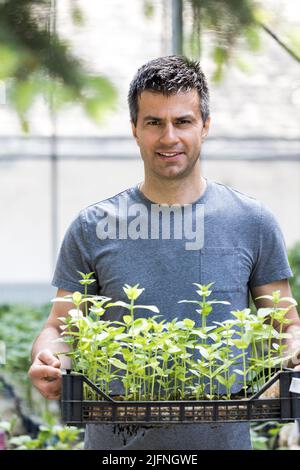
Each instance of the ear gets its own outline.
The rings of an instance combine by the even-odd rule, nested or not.
[[[134,121],[131,121],[131,125],[132,133],[133,136],[136,141],[137,145],[139,145],[139,142],[137,134],[137,129],[134,123],[132,122]]]
[[[208,134],[211,120],[211,119],[209,116],[206,120],[206,121],[202,129],[201,136],[203,140]]]

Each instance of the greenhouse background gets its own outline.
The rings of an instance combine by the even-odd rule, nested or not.
[[[86,117],[81,109],[74,106],[69,110],[63,110],[51,121],[46,104],[40,100],[30,112],[30,134],[24,136],[17,115],[5,105],[1,105],[0,156],[2,228],[0,234],[0,255],[2,268],[0,274],[0,301],[4,302],[17,300],[46,301],[50,296],[49,286],[58,249],[66,228],[81,208],[121,191],[143,179],[142,166],[137,147],[132,139],[126,100],[129,83],[137,68],[150,58],[172,53],[170,17],[164,11],[170,9],[170,2],[155,1],[153,17],[146,18],[140,0],[128,2],[103,0],[99,9],[93,1],[80,2],[86,20],[81,28],[74,26],[67,14],[69,2],[61,0],[57,7],[57,31],[71,42],[75,53],[83,58],[96,73],[102,72],[116,85],[119,95],[115,110],[103,116],[103,125],[98,126]],[[273,211],[280,223],[289,247],[300,239],[300,210],[299,119],[300,115],[299,64],[271,38],[262,33],[262,48],[255,53],[239,49],[235,54],[244,58],[250,70],[247,74],[234,66],[229,67],[223,80],[219,84],[211,83],[211,109],[212,121],[209,138],[203,147],[202,168],[205,177],[221,182],[263,201]],[[291,1],[273,2],[274,14],[285,19],[285,24],[297,25],[297,5]],[[209,74],[212,69],[211,59],[204,55],[202,60],[203,68]],[[52,139],[55,131],[55,145]]]
[[[115,0],[81,0],[76,2],[84,19],[82,25],[75,24],[69,14],[71,1],[61,0],[51,3],[52,14],[50,27],[71,44],[72,53],[81,58],[91,72],[107,77],[115,85],[118,95],[115,105],[104,114],[100,126],[89,119],[79,105],[71,105],[56,113],[50,112],[47,102],[39,97],[29,112],[29,132],[24,134],[18,114],[7,104],[5,82],[0,85],[0,209],[2,221],[0,235],[0,304],[46,304],[54,295],[56,290],[50,286],[57,255],[66,229],[81,208],[113,195],[141,181],[143,177],[143,169],[138,150],[132,137],[127,104],[128,86],[137,68],[150,59],[174,53],[174,31],[172,27],[172,7],[176,3],[169,0],[131,1]],[[209,78],[212,122],[209,135],[202,150],[201,161],[203,175],[210,179],[221,182],[262,201],[272,210],[280,224],[289,250],[300,240],[300,76],[299,72],[300,36],[295,42],[298,46],[298,60],[265,31],[261,31],[261,45],[254,51],[249,51],[241,39],[234,51],[234,60],[226,66],[223,78],[217,82],[213,81],[214,64],[208,51],[212,33],[208,29],[203,32],[201,63]],[[300,30],[300,4],[291,0],[260,0],[263,7],[269,12],[273,27],[279,38],[287,39],[289,30]],[[186,1],[184,12],[184,30],[187,37],[192,28],[192,13]],[[46,317],[46,308],[37,323]],[[17,307],[18,315],[23,315],[22,310]]]

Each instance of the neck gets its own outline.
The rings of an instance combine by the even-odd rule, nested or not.
[[[204,194],[206,187],[206,181],[201,175],[197,175],[192,182],[190,178],[188,180],[172,181],[151,180],[151,178],[145,178],[144,182],[141,182],[140,189],[147,198],[155,203],[172,205],[177,204],[181,205],[186,204],[190,204],[194,202]]]

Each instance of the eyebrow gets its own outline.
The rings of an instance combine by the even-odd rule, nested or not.
[[[144,117],[143,122],[150,120],[162,121],[163,119],[152,115],[148,115]],[[179,120],[188,119],[192,120],[195,119],[194,115],[188,114],[180,116],[179,116],[174,119]]]

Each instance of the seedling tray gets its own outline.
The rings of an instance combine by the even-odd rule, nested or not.
[[[300,417],[300,372],[290,369],[275,373],[273,377],[255,394],[245,399],[218,400],[166,401],[118,401],[107,395],[88,379],[84,375],[67,371],[62,378],[62,390],[61,409],[63,422],[72,425],[109,423],[124,424],[163,424],[188,423],[245,421],[292,420]],[[278,380],[280,394],[279,398],[266,398],[260,397]],[[84,400],[84,384],[94,390],[99,397],[97,401]]]

